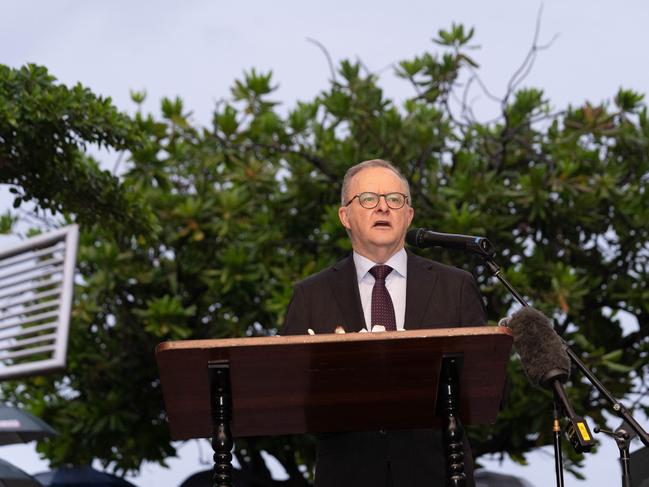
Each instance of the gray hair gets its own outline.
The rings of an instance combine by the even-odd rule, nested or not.
[[[346,197],[349,186],[353,177],[366,168],[379,167],[388,169],[395,173],[403,183],[405,187],[405,192],[408,197],[409,204],[412,205],[409,185],[408,181],[399,170],[398,168],[388,161],[380,159],[374,159],[361,162],[349,168],[346,172],[343,179],[341,193],[341,206],[346,205]]]

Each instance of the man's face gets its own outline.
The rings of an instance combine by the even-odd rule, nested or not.
[[[360,254],[378,263],[383,263],[404,245],[405,235],[414,215],[414,209],[407,203],[401,208],[396,210],[388,207],[384,197],[381,197],[377,206],[372,209],[363,208],[356,197],[349,205],[339,208],[339,218],[344,227],[348,230],[354,250]],[[381,167],[370,167],[362,170],[353,177],[349,185],[348,194],[344,195],[347,201],[362,192],[373,192],[379,194],[385,194],[396,192],[406,194],[405,186],[399,177],[389,169]]]

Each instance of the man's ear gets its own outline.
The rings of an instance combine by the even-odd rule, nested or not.
[[[414,217],[414,208],[408,206],[408,227],[410,226]]]
[[[347,207],[341,207],[343,206],[339,207],[338,213],[339,219],[342,225],[348,230],[350,229],[349,221],[347,213]]]

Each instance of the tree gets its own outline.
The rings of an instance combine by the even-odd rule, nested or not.
[[[30,64],[16,70],[0,64],[0,184],[9,184],[14,195],[14,207],[20,206],[23,201],[35,200],[37,207],[56,213],[74,214],[79,222],[90,224],[100,221],[109,222],[115,227],[134,224],[145,230],[151,223],[150,217],[132,194],[125,191],[120,186],[118,179],[106,171],[100,170],[96,161],[85,154],[89,145],[117,150],[125,150],[138,146],[142,135],[127,115],[118,112],[109,99],[96,96],[88,89],[78,84],[71,89],[61,84],[42,67]]]
[[[535,306],[554,318],[558,329],[616,396],[633,399],[644,394],[649,328],[647,197],[649,125],[642,95],[621,89],[611,104],[581,106],[553,114],[541,90],[512,87],[502,104],[502,117],[493,123],[480,123],[453,101],[466,78],[477,79],[477,65],[466,53],[474,33],[456,25],[436,38],[441,54],[428,53],[400,63],[396,72],[413,87],[414,94],[401,108],[385,97],[374,74],[365,72],[360,64],[343,60],[328,87],[311,102],[299,102],[282,116],[273,97],[272,75],[251,70],[233,85],[231,99],[216,106],[212,128],[192,127],[180,99],[162,101],[162,120],[138,113],[134,123],[146,135],[143,144],[134,148],[122,185],[149,205],[160,224],[145,239],[109,239],[95,227],[84,230],[78,259],[82,282],[77,289],[70,346],[71,361],[67,373],[4,389],[8,397],[20,398],[65,434],[38,447],[56,463],[79,463],[96,457],[120,470],[136,470],[143,460],[163,461],[171,453],[153,351],[158,342],[171,339],[251,336],[280,332],[293,283],[330,264],[351,250],[337,216],[340,180],[350,164],[378,156],[395,162],[411,180],[416,224],[442,231],[488,236],[499,250],[498,259],[508,278]],[[476,454],[505,453],[521,461],[530,449],[552,442],[549,421],[550,391],[532,391],[514,355],[510,364],[511,392],[496,424],[470,430]],[[248,439],[237,443],[236,454],[243,468],[269,480],[270,476],[260,454],[263,449],[278,458],[291,477],[284,485],[306,485],[314,455],[309,437]],[[512,309],[512,298],[488,276],[481,262],[447,251],[428,254],[474,272],[485,296],[489,318],[493,323]],[[602,424],[603,401],[576,378],[568,389],[577,410]],[[622,316],[632,318],[633,330],[622,327]]]

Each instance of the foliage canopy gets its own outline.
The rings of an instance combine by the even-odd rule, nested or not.
[[[23,201],[34,200],[38,207],[55,212],[73,213],[79,222],[91,224],[103,219],[111,224],[114,230],[122,230],[125,225],[135,225],[146,231],[150,221],[144,207],[138,204],[136,197],[122,189],[117,178],[99,168],[95,160],[85,154],[90,145],[105,149],[126,150],[138,147],[141,142],[141,133],[131,119],[112,106],[110,99],[99,97],[79,84],[71,88],[57,83],[44,67],[28,65],[16,70],[0,64],[0,184],[9,184],[14,195],[14,207],[19,207]]]

